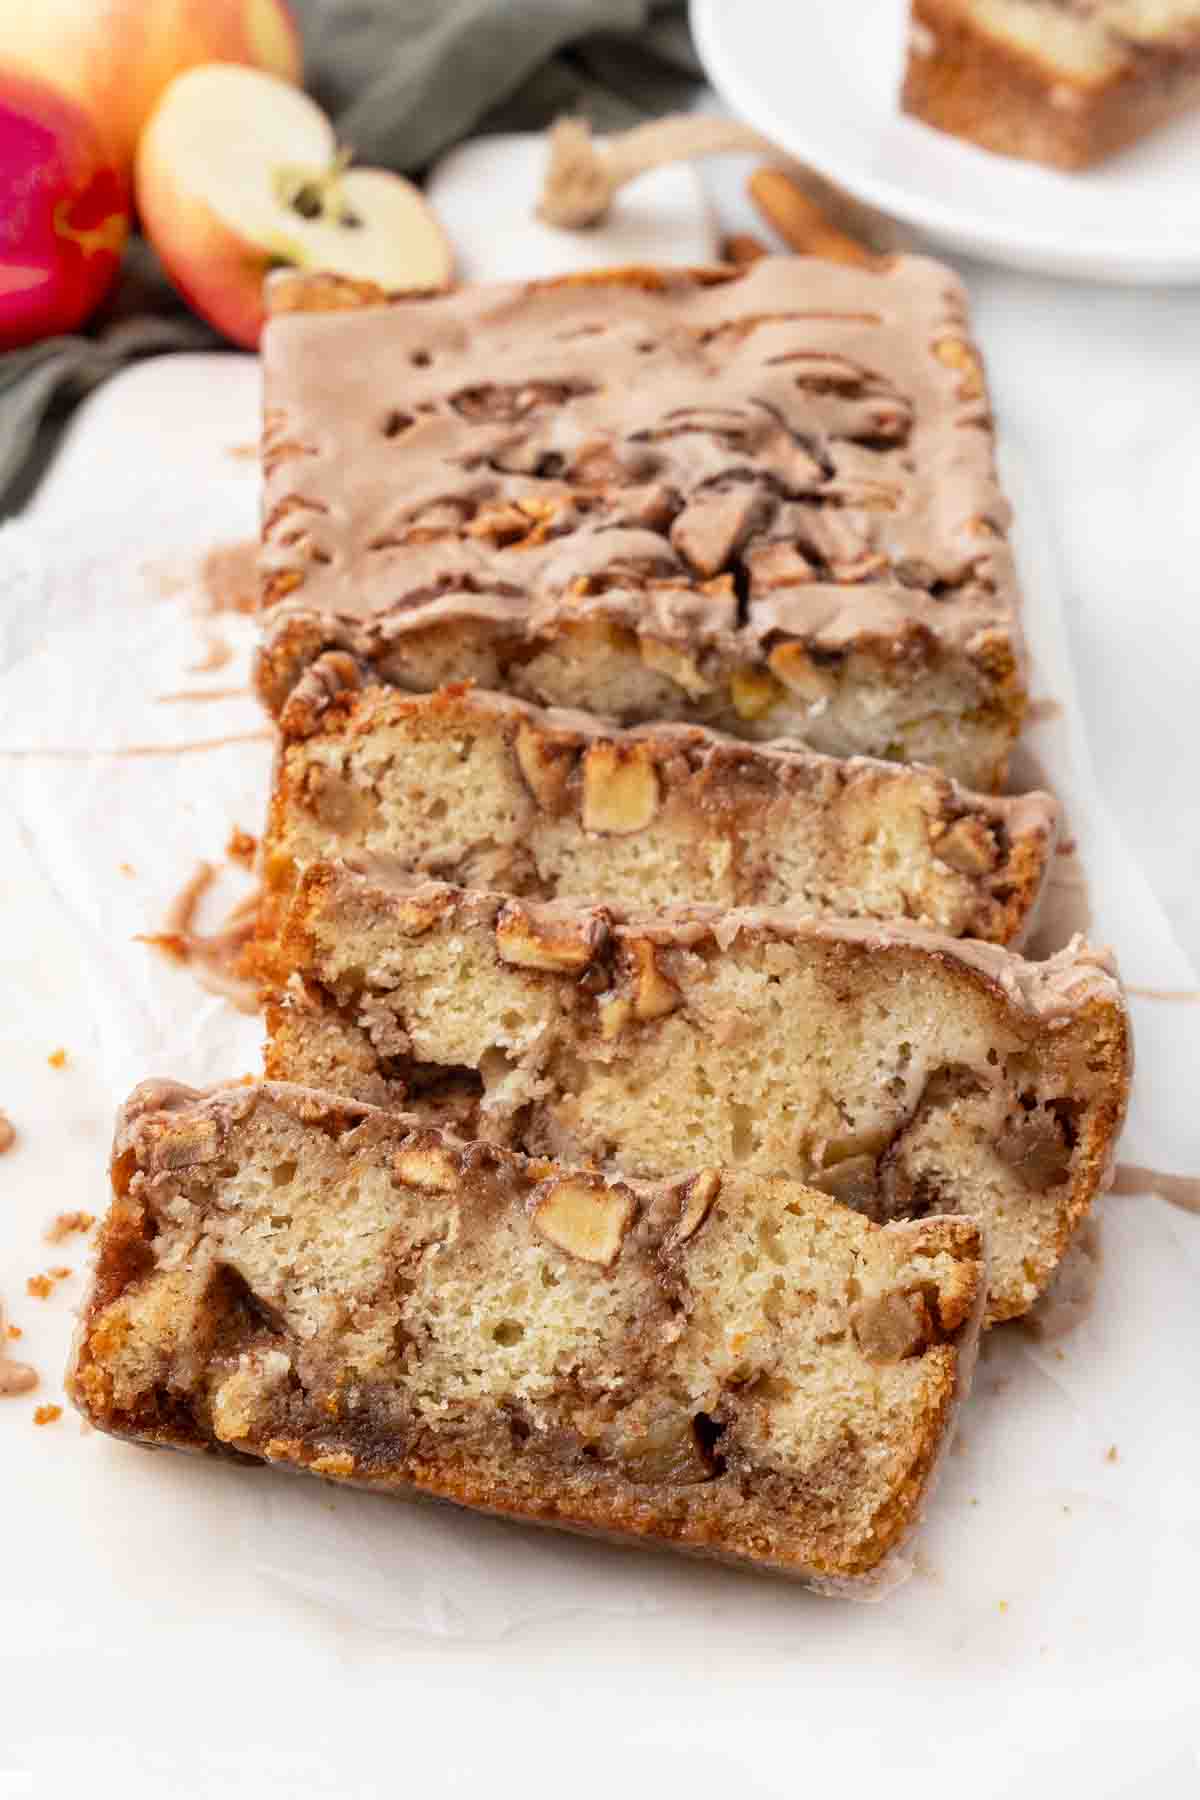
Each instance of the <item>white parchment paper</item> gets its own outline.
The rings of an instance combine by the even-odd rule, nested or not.
[[[235,1765],[262,1793],[379,1793],[379,1736],[398,1701],[386,1683],[401,1667],[420,1704],[403,1720],[409,1767],[463,1790],[549,1795],[562,1785],[521,1753],[525,1730],[569,1760],[572,1796],[678,1779],[692,1792],[796,1793],[798,1756],[808,1778],[834,1781],[869,1740],[886,1759],[893,1793],[926,1792],[930,1773],[973,1767],[976,1792],[1008,1794],[1028,1766],[1087,1782],[1094,1794],[1134,1793],[1149,1771],[1163,1795],[1197,1772],[1199,1664],[1192,1620],[1200,1587],[1200,1220],[1149,1196],[1102,1201],[1096,1302],[1070,1337],[1039,1343],[1018,1328],[993,1333],[908,1585],[873,1609],[817,1600],[782,1585],[473,1518],[107,1444],[68,1422],[34,1432],[27,1405],[0,1413],[9,1529],[29,1553],[12,1572],[25,1652],[18,1747],[57,1742],[38,1681],[88,1674],[98,1744],[129,1679],[159,1707],[124,1766],[139,1796],[168,1768],[178,1792],[204,1794]],[[198,859],[220,861],[231,827],[260,828],[272,746],[247,681],[253,624],[237,614],[210,615],[199,570],[205,552],[254,532],[253,472],[233,468],[194,497],[157,485],[126,512],[81,519],[67,543],[29,525],[0,533],[0,791],[3,795],[0,1097],[22,1134],[0,1171],[0,1284],[44,1379],[39,1399],[57,1398],[77,1276],[39,1309],[21,1296],[26,1273],[70,1256],[41,1243],[44,1221],[62,1207],[103,1208],[105,1141],[113,1107],[139,1078],[166,1073],[199,1085],[256,1070],[261,1028],[135,939],[156,929]],[[1020,459],[1008,458],[1039,697],[1059,704],[1029,732],[1029,756],[1063,799],[1088,883],[1095,938],[1114,944],[1129,983],[1160,990],[1193,989],[1197,979],[1108,821],[1090,773],[1064,648],[1056,575]],[[1200,1173],[1200,1006],[1135,999],[1139,1072],[1127,1159],[1185,1173]],[[295,1758],[306,1737],[247,1710],[255,1684],[318,1704],[334,1733],[348,1730],[367,1692],[381,1705],[353,1742]],[[232,1760],[172,1761],[187,1721],[174,1677],[201,1680],[215,1658],[234,1691],[207,1730]],[[200,923],[215,926],[250,880],[227,867]],[[234,654],[222,669],[196,672],[216,632]],[[67,1047],[68,1068],[48,1075],[45,1055]],[[471,1729],[461,1727],[462,1684],[474,1695]]]

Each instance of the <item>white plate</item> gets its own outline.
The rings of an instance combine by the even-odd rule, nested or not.
[[[951,248],[1022,268],[1113,282],[1200,281],[1200,110],[1091,172],[1065,174],[977,149],[901,115],[898,104],[907,14],[906,0],[691,0],[692,28],[709,77],[730,107],[780,145],[862,199],[925,231]]]

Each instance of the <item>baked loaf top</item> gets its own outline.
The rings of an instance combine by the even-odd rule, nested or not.
[[[400,856],[416,872],[535,898],[600,895],[633,906],[669,905],[683,898],[726,904],[790,905],[809,913],[920,919],[939,930],[1006,942],[1022,937],[1033,918],[1054,845],[1058,809],[1046,793],[995,799],[972,794],[933,770],[864,759],[833,759],[788,742],[754,746],[694,726],[663,724],[618,730],[579,712],[542,708],[462,685],[418,697],[376,685],[361,688],[351,666],[344,686],[301,684],[281,714],[281,743],[264,846],[266,897],[259,923],[270,940],[297,873],[310,863],[364,850]]]
[[[835,651],[864,638],[900,639],[916,627],[950,645],[1013,628],[1015,586],[981,364],[967,331],[965,291],[953,273],[931,261],[901,258],[875,273],[802,258],[764,258],[742,275],[627,271],[527,285],[463,288],[446,295],[341,310],[284,312],[266,330],[264,593],[275,627],[313,613],[395,636],[439,620],[488,619],[536,625],[539,614],[626,616],[665,641],[714,642],[741,631],[758,641],[783,633]]]
[[[828,1586],[874,1582],[915,1521],[970,1368],[984,1283],[978,1230],[971,1220],[938,1218],[880,1228],[798,1184],[708,1169],[656,1184],[621,1181],[452,1139],[392,1115],[300,1088],[253,1084],[203,1096],[168,1082],[139,1087],[119,1118],[112,1164],[113,1194],[69,1379],[74,1402],[101,1429],[140,1440],[251,1456],[378,1488],[425,1492],[525,1519],[651,1541],[769,1567]]]
[[[1042,964],[982,943],[950,940],[911,925],[804,919],[784,911],[691,906],[640,914],[564,902],[540,905],[430,882],[418,886],[367,858],[358,866],[316,865],[304,876],[286,928],[268,1021],[267,1073],[460,1120],[469,1134],[648,1177],[700,1162],[805,1179],[880,1218],[957,1210],[979,1217],[990,1235],[992,1320],[1023,1313],[1046,1285],[1093,1196],[1107,1178],[1127,1096],[1131,1057],[1128,1021],[1110,957],[1079,941]]]
[[[1083,86],[1107,80],[1136,63],[1145,53],[1177,54],[1200,50],[1200,4],[1195,0],[948,0],[939,3],[1029,55],[1059,76]]]

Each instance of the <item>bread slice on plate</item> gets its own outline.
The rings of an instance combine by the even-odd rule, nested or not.
[[[1068,169],[1083,168],[1112,155],[1200,101],[1200,7],[1195,0],[912,0],[908,56],[903,92],[903,109],[929,124],[997,152]]]
[[[394,300],[319,276],[280,278],[264,340],[263,638],[258,689],[273,714],[327,652],[349,656],[371,679],[422,692],[462,677],[540,704],[583,708],[623,725],[677,719],[756,739],[793,736],[826,753],[928,762],[981,791],[999,789],[1026,702],[1007,504],[997,482],[990,408],[961,283],[945,266],[911,257],[863,271],[804,257],[767,257],[743,272],[629,269]]]
[[[284,711],[262,861],[265,887],[259,926],[267,950],[299,876],[312,862],[364,851],[395,855],[417,872],[539,899],[602,896],[629,907],[668,905],[686,898],[729,906],[787,904],[807,914],[916,919],[940,931],[1002,942],[1021,941],[1032,923],[1053,852],[1057,809],[1047,794],[998,799],[973,794],[931,769],[864,759],[836,760],[795,744],[753,745],[687,725],[649,725],[623,731],[582,714],[550,711],[463,685],[415,696],[375,684],[360,689],[354,672],[327,667],[323,703],[289,702]]]
[[[815,1190],[745,1172],[700,1169],[660,1183],[628,1181],[449,1137],[391,1113],[295,1087],[248,1084],[205,1095],[154,1081],[137,1089],[118,1122],[112,1165],[113,1193],[68,1380],[74,1402],[97,1428],[137,1441],[251,1458],[398,1495],[436,1496],[513,1518],[715,1556],[850,1593],[877,1590],[918,1517],[970,1372],[985,1282],[979,1228],[963,1217],[876,1226]]]
[[[519,1149],[648,1179],[703,1164],[806,1181],[881,1219],[957,1211],[980,1218],[989,1234],[991,1321],[1024,1313],[1049,1281],[1077,1224],[1107,1177],[1130,1081],[1130,1028],[1111,960],[1079,940],[1045,963],[1029,963],[998,947],[945,938],[908,925],[807,919],[782,911],[692,906],[642,914],[562,901],[544,905],[407,878],[369,860],[361,866],[315,864],[302,879],[282,940],[268,1012],[267,1073],[409,1110]]]

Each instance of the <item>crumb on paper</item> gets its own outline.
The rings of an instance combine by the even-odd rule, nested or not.
[[[37,1386],[39,1378],[36,1370],[29,1365],[10,1359],[6,1353],[8,1342],[20,1338],[22,1334],[19,1327],[8,1325],[0,1334],[0,1397],[11,1397],[29,1392]]]
[[[23,1335],[23,1329],[13,1324],[6,1325],[6,1335],[9,1341],[19,1341]]]
[[[123,861],[118,864],[118,872],[128,878],[135,876],[135,869],[130,863]]]
[[[67,1065],[68,1054],[65,1048],[59,1047],[48,1055],[48,1065],[57,1070],[63,1069]]]
[[[7,1152],[12,1148],[16,1140],[16,1130],[6,1114],[0,1109],[0,1154]]]
[[[95,1216],[88,1212],[80,1210],[58,1213],[44,1234],[46,1241],[52,1244],[61,1242],[71,1234],[88,1232],[95,1223]]]
[[[62,1417],[62,1407],[56,1404],[43,1404],[36,1408],[33,1415],[33,1421],[35,1425],[42,1426],[55,1422]]]
[[[1105,1453],[1105,1459],[1107,1463],[1116,1464],[1119,1460],[1119,1452],[1116,1443],[1110,1445]]]
[[[260,452],[258,442],[250,442],[231,445],[226,447],[226,455],[236,461],[250,461],[257,460]]]
[[[1009,1609],[1009,1602],[1006,1600],[999,1600],[999,1611],[1002,1613],[1007,1613]]]
[[[252,866],[258,847],[258,841],[256,836],[236,825],[232,829],[226,847],[226,855],[230,860],[248,868]]]
[[[26,1282],[26,1290],[30,1297],[41,1299],[47,1299],[53,1291],[55,1284],[70,1277],[74,1271],[68,1266],[61,1265],[49,1269],[44,1273],[39,1273],[28,1278]]]

